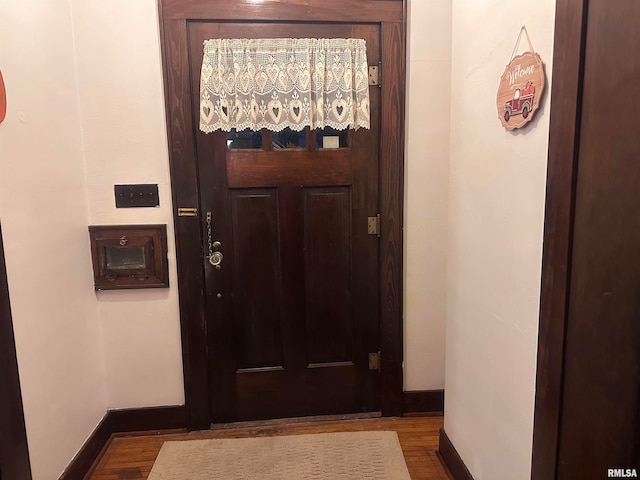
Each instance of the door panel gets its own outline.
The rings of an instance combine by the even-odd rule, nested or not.
[[[281,277],[280,272],[278,229],[277,192],[274,188],[266,190],[231,190],[231,197],[233,241],[234,279],[233,294],[234,312],[233,317],[237,319],[238,355],[238,367],[242,369],[277,366],[282,366],[281,306],[279,285]]]
[[[224,421],[369,411],[379,410],[379,373],[368,369],[368,354],[380,350],[379,313],[378,238],[367,234],[367,217],[377,214],[379,206],[379,88],[371,87],[371,130],[349,131],[349,148],[323,149],[315,148],[315,131],[302,136],[310,148],[271,150],[270,133],[262,131],[263,149],[227,149],[226,132],[196,133],[200,204],[203,212],[210,212],[210,225],[203,216],[206,321],[208,338],[211,416],[214,421]],[[379,25],[226,23],[188,22],[193,112],[199,112],[199,79],[203,41],[210,38],[307,37],[357,37],[366,39],[370,65],[379,63]],[[218,241],[224,258],[218,270],[205,261],[210,242]]]
[[[320,364],[330,362],[353,361],[353,350],[351,346],[352,315],[351,300],[351,208],[350,186],[337,188],[315,188],[305,189],[305,250],[306,320],[308,360],[310,364]]]
[[[270,152],[245,150],[227,152],[227,170],[228,184],[230,188],[252,188],[266,185],[277,186],[291,185],[320,186],[329,184],[334,185],[351,185],[353,181],[353,165],[351,151],[326,151],[322,150],[314,152],[286,151],[274,151]],[[287,168],[282,168],[285,163]]]

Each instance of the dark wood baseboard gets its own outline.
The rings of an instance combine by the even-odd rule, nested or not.
[[[439,447],[438,452],[440,457],[454,480],[474,480],[467,467],[444,430],[441,427],[439,438]]]
[[[111,410],[107,413],[112,426],[112,434],[137,432],[138,431],[159,431],[166,430],[183,429],[187,428],[187,415],[185,406],[167,406],[165,407],[153,407],[133,409]]]
[[[111,424],[109,420],[109,413],[108,411],[98,425],[86,441],[60,477],[59,480],[82,480],[86,474],[90,471],[95,461],[101,454],[103,450],[107,445],[112,435]]]
[[[403,394],[403,413],[406,415],[443,415],[444,411],[444,390],[432,390],[428,391],[405,391]]]
[[[60,477],[59,480],[82,480],[91,470],[97,460],[108,445],[113,435],[142,431],[157,431],[179,429],[185,429],[187,425],[187,416],[185,406],[168,406],[164,407],[155,407],[117,410],[109,410]]]

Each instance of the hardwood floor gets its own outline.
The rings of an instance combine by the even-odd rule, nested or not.
[[[397,432],[404,454],[407,466],[412,480],[450,480],[436,454],[438,443],[438,431],[443,425],[443,417],[406,417],[404,418],[381,418],[335,421],[322,421],[291,423],[282,421],[276,422],[263,422],[259,425],[239,425],[225,426],[214,430],[195,432],[171,432],[167,433],[130,435],[114,437],[88,480],[132,480],[147,479],[154,462],[164,442],[214,438],[238,438],[258,436],[291,435],[315,433],[388,430]]]

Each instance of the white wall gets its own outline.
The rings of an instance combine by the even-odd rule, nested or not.
[[[34,480],[51,480],[57,478],[105,413],[107,404],[101,337],[95,307],[87,227],[88,222],[87,197],[82,151],[71,16],[68,0],[0,0],[0,62],[8,93],[8,115],[0,130],[0,216],[4,235],[8,277],[27,432]]]
[[[107,2],[72,0],[78,70],[80,104],[82,114],[91,224],[123,224],[168,223],[170,288],[143,290],[98,292],[98,313],[103,331],[108,391],[110,408],[184,404],[184,395],[172,210],[157,6],[155,0],[136,1],[114,0]],[[159,184],[160,208],[115,209],[113,185],[123,183],[155,183]]]
[[[404,296],[405,390],[428,390],[444,388],[445,366],[446,268],[448,199],[451,56],[451,0],[409,0],[406,142],[405,177],[405,273]]]
[[[552,49],[555,1],[493,0],[458,0],[453,3],[453,26],[451,112],[451,152],[446,349],[446,404],[445,429],[476,480],[508,480],[529,478],[530,472],[538,320],[546,165],[549,127],[549,91],[535,120],[524,130],[511,133],[501,127],[496,108],[497,84],[511,55],[520,27],[526,25],[534,46],[546,64],[547,77],[551,78]]]
[[[35,480],[56,478],[108,408],[184,403],[175,258],[156,1],[0,0],[0,62],[9,93],[9,117],[0,127],[0,212],[4,233],[26,419]],[[444,371],[443,330],[445,312],[446,220],[451,0],[411,1],[410,62],[406,184],[405,385],[408,390],[442,388]],[[171,289],[93,293],[87,224],[168,223]],[[113,195],[114,183],[159,183],[161,207],[153,209],[115,209]],[[47,244],[56,244],[55,255],[41,252],[44,243],[39,236],[46,231]],[[46,269],[41,271],[43,254],[48,254]]]

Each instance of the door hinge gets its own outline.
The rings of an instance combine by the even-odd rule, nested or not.
[[[379,237],[381,236],[381,218],[380,214],[376,214],[378,215],[372,217],[368,217],[368,224],[367,226],[369,235],[375,235]]]
[[[369,353],[369,370],[374,371],[380,371],[381,354],[380,352],[376,352],[374,353]]]
[[[369,66],[368,69],[369,81],[369,85],[381,86],[381,63],[377,64],[379,65]]]
[[[182,208],[178,208],[178,216],[181,217],[196,217],[198,216],[198,212],[197,208],[188,207],[190,208],[180,207]]]

